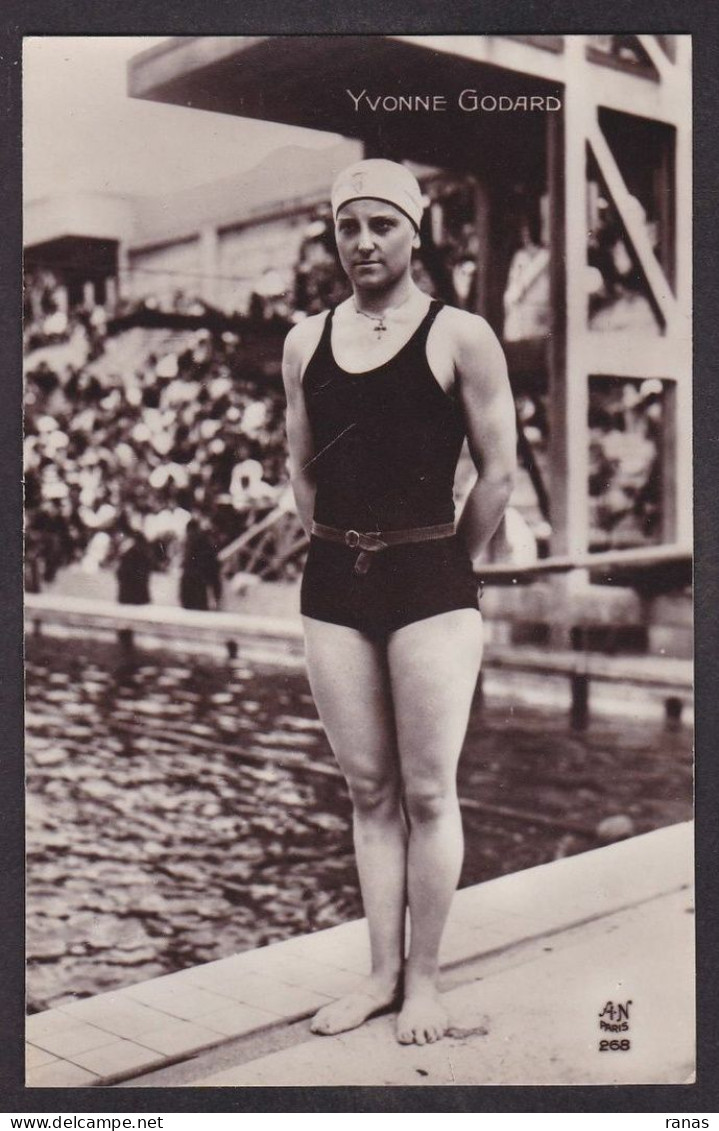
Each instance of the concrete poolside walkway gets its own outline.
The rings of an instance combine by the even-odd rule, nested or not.
[[[368,965],[365,921],[356,921],[35,1015],[27,1021],[27,1087],[106,1085],[232,1087],[262,1085],[685,1083],[692,1079],[694,1059],[693,855],[692,826],[688,822],[462,890],[455,898],[442,952],[443,986],[455,1025],[449,1036],[433,1046],[403,1048],[395,1042],[392,1015],[376,1018],[358,1030],[325,1039],[310,1035],[306,1019],[324,1002],[350,988]],[[599,1016],[607,1003],[629,1005],[628,1031],[601,1031]],[[601,1041],[629,1041],[629,1048],[600,1048]]]

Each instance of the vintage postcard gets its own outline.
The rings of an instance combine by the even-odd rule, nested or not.
[[[24,48],[25,583],[27,691],[27,1085],[36,1088],[686,1084],[694,1081],[692,442],[691,36],[639,34],[27,37]]]

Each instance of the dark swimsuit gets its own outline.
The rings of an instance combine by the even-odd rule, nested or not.
[[[457,462],[465,434],[460,408],[438,383],[429,366],[425,352],[429,330],[443,303],[433,301],[424,319],[397,354],[377,368],[352,374],[336,364],[331,346],[332,311],[327,315],[322,335],[303,377],[303,390],[316,453],[310,462],[316,482],[315,522],[342,530],[390,532],[454,522],[453,484]],[[372,637],[384,637],[406,625],[453,609],[478,608],[478,584],[463,543],[454,535],[440,540],[391,546],[372,556],[371,566],[364,574],[355,571],[358,549],[312,537],[301,589],[301,612],[308,617],[356,629]]]

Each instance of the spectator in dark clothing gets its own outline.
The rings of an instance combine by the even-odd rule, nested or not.
[[[66,519],[61,506],[57,500],[51,500],[38,511],[33,524],[44,565],[43,581],[51,584],[55,579],[59,569],[71,561],[73,554],[73,545]]]
[[[142,532],[133,532],[127,545],[121,551],[117,573],[118,585],[118,603],[139,605],[151,603],[149,583],[150,574],[155,564],[150,544]]]
[[[222,590],[222,585],[218,555],[210,537],[197,520],[191,518],[186,527],[186,542],[180,584],[180,602],[185,609],[209,610],[209,593],[214,595],[214,607],[218,609]]]

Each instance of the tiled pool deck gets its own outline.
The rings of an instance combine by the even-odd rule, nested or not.
[[[693,918],[690,914],[693,879],[692,824],[681,824],[458,891],[441,951],[444,986],[457,1026],[448,1038],[434,1046],[404,1048],[395,1043],[390,1016],[379,1017],[355,1032],[328,1038],[312,1037],[304,1021],[323,1003],[351,988],[368,967],[366,924],[361,920],[183,971],[32,1016],[27,1021],[27,1087],[130,1086],[221,1086],[323,1084],[546,1083],[685,1083],[693,1072]],[[600,1054],[598,1014],[606,1001],[632,1000],[631,1051]]]

